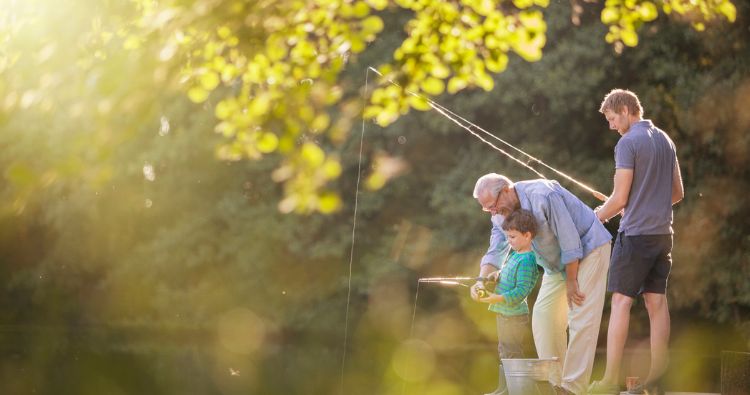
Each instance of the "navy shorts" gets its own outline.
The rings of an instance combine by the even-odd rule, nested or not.
[[[673,243],[672,235],[646,235],[628,236],[618,233],[613,250],[609,269],[608,292],[616,292],[634,298],[643,293],[666,294],[667,282],[672,263],[671,254]]]

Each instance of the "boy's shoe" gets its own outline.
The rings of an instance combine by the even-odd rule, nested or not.
[[[601,381],[595,381],[590,384],[588,390],[588,394],[597,394],[616,395],[620,395],[620,389],[619,385],[615,384],[608,384]]]

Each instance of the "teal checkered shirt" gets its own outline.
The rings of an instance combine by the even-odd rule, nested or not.
[[[494,292],[504,296],[505,301],[501,303],[494,303],[489,306],[489,310],[505,316],[515,316],[529,314],[528,304],[526,299],[533,289],[538,279],[540,272],[536,262],[534,253],[530,251],[522,253],[511,251],[500,271],[499,280]]]

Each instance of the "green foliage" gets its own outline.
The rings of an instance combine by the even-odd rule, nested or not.
[[[461,290],[421,287],[416,301],[417,277],[474,273],[488,240],[489,222],[470,195],[476,176],[495,170],[518,180],[535,177],[435,113],[410,112],[383,130],[367,123],[363,145],[365,178],[359,188],[350,300],[347,294],[355,192],[360,148],[358,117],[365,65],[386,63],[403,44],[403,29],[420,9],[372,1],[368,16],[352,2],[348,22],[378,16],[383,30],[356,57],[351,53],[333,81],[246,83],[238,76],[253,72],[246,66],[224,81],[225,64],[268,51],[265,22],[279,30],[293,27],[271,17],[293,14],[299,4],[239,4],[244,23],[229,2],[75,3],[75,14],[31,0],[26,11],[46,16],[17,30],[3,49],[18,54],[5,66],[0,105],[0,165],[2,169],[0,225],[0,299],[3,393],[190,393],[329,394],[339,392],[342,353],[346,352],[343,392],[368,394],[483,393],[494,383],[494,317]],[[746,5],[738,5],[738,21],[701,32],[661,17],[639,32],[641,43],[614,55],[596,7],[586,7],[578,27],[570,23],[567,4],[519,2],[493,7],[511,18],[522,10],[540,10],[545,23],[544,57],[530,64],[509,47],[506,70],[492,77],[492,91],[466,89],[445,96],[451,76],[433,78],[416,88],[443,92],[440,103],[554,166],[606,192],[611,186],[612,148],[617,139],[596,110],[603,95],[614,87],[627,87],[639,93],[648,116],[674,138],[681,160],[687,196],[676,208],[674,265],[669,290],[677,360],[699,367],[700,359],[685,357],[720,349],[746,350],[749,306],[747,205],[748,117],[744,110],[750,102]],[[647,339],[645,310],[637,304],[631,324],[633,340]],[[297,175],[316,179],[339,194],[325,194],[303,179],[297,193],[288,189]],[[697,321],[708,321],[735,331],[706,331],[696,340],[689,336]],[[286,211],[311,206],[330,215],[282,216],[278,201]],[[199,86],[206,100],[194,103],[188,92]],[[280,55],[287,66],[294,46],[286,42]],[[675,381],[680,388],[718,392],[718,388],[686,388],[694,381]],[[342,346],[347,301],[349,347]],[[322,113],[320,134],[307,129]],[[394,67],[392,77],[404,86],[408,80]],[[272,91],[282,96],[263,102],[259,94]],[[293,195],[315,194],[308,200],[287,200]],[[482,15],[484,2],[465,12]],[[409,361],[422,361],[421,369],[411,371]],[[424,106],[424,99],[409,99],[412,106]],[[92,25],[90,15],[109,16]],[[242,115],[266,107],[251,119]],[[390,85],[372,91],[371,100]],[[300,130],[286,131],[286,120]],[[338,98],[326,105],[328,93]],[[579,193],[593,207],[597,202]]]
[[[106,121],[113,108],[126,105],[134,109],[145,101],[146,86],[185,93],[190,100],[215,114],[215,131],[226,138],[215,150],[222,160],[261,159],[272,153],[283,157],[273,178],[284,185],[284,198],[277,207],[283,212],[333,212],[341,208],[340,193],[333,183],[340,175],[340,150],[358,117],[363,116],[385,127],[413,109],[430,110],[428,99],[477,87],[489,92],[496,86],[492,75],[505,71],[512,53],[529,62],[537,62],[547,41],[547,18],[543,13],[549,0],[480,1],[334,0],[264,2],[224,1],[183,1],[77,2],[74,8],[64,12],[44,6],[44,0],[35,0],[2,8],[2,19],[10,21],[0,33],[3,56],[0,72],[10,77],[37,69],[46,71],[41,86],[0,86],[7,94],[7,108],[35,106],[48,110],[69,108],[76,113],[95,105]],[[687,20],[699,31],[720,18],[735,21],[736,8],[729,0],[665,1],[607,0],[601,12],[601,22],[609,26],[608,43],[636,46],[640,25],[656,20],[659,11]],[[347,81],[342,75],[348,63],[384,34],[383,14],[408,12],[411,17],[401,26],[406,34],[391,56],[378,59],[381,78],[363,106],[354,95],[343,95]],[[63,84],[72,74],[88,74],[90,79],[102,79],[100,86],[117,86],[112,73],[122,76],[124,64],[141,64],[146,72],[131,81],[145,88],[101,92],[108,97],[97,103],[83,103],[68,84]],[[381,187],[394,176],[374,170],[370,176],[372,189]],[[63,51],[72,42],[80,51]],[[67,17],[73,11],[75,24]],[[123,130],[111,131],[120,136]]]
[[[609,25],[609,31],[606,37],[607,42],[619,44],[616,48],[622,52],[621,44],[632,47],[638,45],[638,35],[637,30],[645,23],[652,22],[658,17],[659,7],[665,15],[673,15],[678,19],[688,21],[696,31],[703,31],[707,25],[721,19],[725,19],[730,22],[734,22],[736,18],[736,7],[729,0],[714,0],[702,2],[698,2],[687,0],[664,0],[655,2],[634,0],[606,0],[604,8],[601,13],[601,20],[604,24]]]

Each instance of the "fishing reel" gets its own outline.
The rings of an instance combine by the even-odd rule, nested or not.
[[[418,279],[419,283],[433,283],[448,286],[457,286],[470,287],[477,282],[481,282],[481,286],[477,287],[476,291],[479,298],[484,298],[493,293],[497,283],[497,276],[494,273],[487,277],[442,277],[422,278]]]
[[[493,293],[497,285],[497,277],[489,276],[481,279],[481,286],[477,287],[476,292],[479,299],[482,299],[487,297]]]

